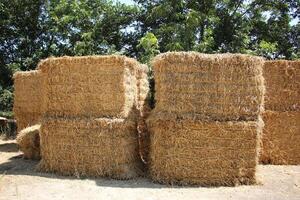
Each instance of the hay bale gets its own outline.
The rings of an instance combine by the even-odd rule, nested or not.
[[[65,175],[86,176],[105,176],[120,179],[125,179],[132,178],[138,175],[140,170],[140,161],[138,153],[138,141],[136,127],[136,122],[126,119],[112,119],[104,118],[92,119],[84,118],[80,119],[62,118],[44,118],[41,129],[41,151],[42,159],[39,166],[40,170],[48,172],[54,172]]]
[[[224,121],[233,120],[256,120],[259,114],[263,111],[264,91],[264,80],[262,75],[263,59],[259,57],[237,54],[217,54],[211,55],[192,52],[178,52],[174,53],[166,53],[158,55],[152,62],[155,80],[155,95],[156,103],[155,112],[167,112],[179,114],[181,116],[192,113],[203,119]]]
[[[293,165],[299,165],[300,163],[300,111],[290,111],[284,112],[270,111],[266,111],[263,115],[263,119],[265,123],[265,126],[263,130],[263,144],[262,153],[260,161],[265,164],[276,164],[280,165],[284,164]]]
[[[37,70],[22,72],[16,72],[14,75],[14,103],[13,110],[15,117],[17,121],[18,129],[19,131],[29,126],[37,124],[40,120],[42,116],[44,107],[44,83],[45,77],[41,72]]]
[[[40,125],[38,124],[33,126],[32,126],[22,130],[19,133],[16,140],[18,145],[19,145],[20,150],[24,153],[23,157],[27,159],[32,159],[36,160],[40,159]]]
[[[63,117],[67,116],[94,117],[117,117],[121,118],[131,116],[135,101],[136,89],[136,69],[140,64],[133,59],[128,58],[124,56],[84,56],[82,57],[70,57],[50,58],[41,62],[38,67],[43,73],[47,74],[46,83],[47,99],[45,112],[47,116],[52,116]]]
[[[180,119],[170,115],[160,113],[150,117],[147,122],[150,133],[150,162],[149,167],[151,177],[156,181],[171,184],[194,184],[206,186],[217,186],[224,185],[228,186],[240,184],[252,184],[256,182],[255,173],[258,160],[260,133],[263,123],[262,121],[219,122],[215,121],[203,121],[196,119],[191,115],[189,119]]]
[[[293,111],[300,110],[300,61],[276,60],[278,61],[267,61],[264,66],[264,74],[266,87],[265,108],[266,110],[281,111]]]

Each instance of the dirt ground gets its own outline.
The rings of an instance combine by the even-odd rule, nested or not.
[[[99,178],[100,179],[82,179],[58,176],[51,174],[35,172],[36,162],[22,159],[21,152],[19,152],[14,140],[0,140],[0,200],[39,200],[82,199],[86,200],[91,199],[122,199],[139,200],[143,199],[147,200],[170,199],[174,200],[191,199],[256,199],[263,199],[278,200],[289,199],[300,200],[300,166],[273,166],[271,165],[258,167],[258,176],[261,183],[253,186],[223,187],[212,188],[198,187],[183,187],[169,186],[153,183],[149,179],[141,178],[133,180],[125,181],[112,180]]]

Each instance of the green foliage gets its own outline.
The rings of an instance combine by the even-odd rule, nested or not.
[[[256,50],[256,54],[262,56],[267,57],[265,58],[273,59],[275,55],[274,54],[277,50],[277,45],[278,47],[277,43],[265,42],[267,41],[262,40],[259,44]]]
[[[154,34],[152,33],[146,33],[146,35],[139,40],[139,44],[137,46],[138,49],[141,49],[140,60],[141,62],[149,64],[149,62],[151,59],[152,58],[159,53],[159,49],[158,40]]]
[[[7,111],[5,112],[12,110],[13,102],[13,94],[11,90],[12,89],[1,89],[0,87],[0,103],[1,101],[0,107],[0,111]]]
[[[154,34],[149,32],[147,34],[139,40],[139,44],[137,46],[138,49],[141,49],[141,52],[139,57],[141,62],[146,63],[148,64],[149,70],[148,76],[149,78],[150,88],[150,92],[149,96],[150,104],[151,107],[154,107],[155,102],[154,95],[155,84],[154,79],[152,67],[150,61],[155,55],[159,54],[159,50],[158,40]]]

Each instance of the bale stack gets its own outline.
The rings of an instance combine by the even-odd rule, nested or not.
[[[36,124],[40,122],[43,113],[44,93],[44,75],[38,70],[32,70],[34,71],[20,72],[16,72],[13,77],[14,81],[14,103],[13,110],[16,120],[17,120],[18,132],[25,128]]]
[[[263,59],[256,57],[237,54],[222,54],[210,55],[191,52],[164,53],[154,58],[153,62],[155,81],[155,93],[156,105],[147,122],[150,134],[150,174],[155,181],[173,184],[222,185],[251,184],[256,182],[255,174],[258,157],[261,131],[263,124],[259,116],[263,109],[264,93],[264,80],[262,74]]]
[[[137,87],[137,72],[140,67],[139,63],[132,59],[127,58],[123,56],[95,56],[91,57],[73,57],[51,58],[40,63],[39,68],[46,77],[46,92],[45,115],[42,122],[41,131],[41,153],[42,159],[40,165],[40,169],[44,171],[55,172],[66,175],[87,176],[107,176],[119,179],[125,179],[134,177],[138,175],[140,168],[137,127],[137,121],[139,114],[136,104],[138,90]]]
[[[265,122],[265,126],[263,132],[263,151],[260,159],[263,164],[300,164],[300,85],[300,61],[293,61],[279,60],[277,61],[267,61],[264,66],[264,75],[266,82],[266,89],[265,106],[266,110],[263,116]]]

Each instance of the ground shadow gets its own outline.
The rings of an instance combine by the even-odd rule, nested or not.
[[[153,183],[150,179],[143,177],[139,177],[134,179],[128,180],[118,180],[107,178],[96,178],[82,177],[66,176],[56,175],[58,174],[39,172],[37,168],[39,161],[36,161],[27,159],[23,159],[23,156],[21,152],[18,153],[18,148],[16,143],[11,142],[5,143],[0,145],[0,154],[4,154],[8,152],[16,152],[11,155],[6,154],[9,156],[5,162],[0,163],[0,175],[22,175],[35,176],[49,178],[57,179],[80,180],[89,180],[94,181],[97,186],[105,187],[124,188],[167,188],[171,186]]]
[[[18,145],[16,143],[10,142],[12,143],[8,143],[0,144],[0,152],[18,152],[19,150]]]
[[[58,174],[39,172],[37,168],[39,161],[28,160],[23,158],[22,154],[12,157],[6,162],[0,164],[0,175],[20,175],[37,176],[41,177],[58,179],[79,180],[90,180],[94,181],[97,186],[105,187],[122,188],[164,188],[171,187],[166,185],[158,184],[153,183],[151,180],[144,177],[139,177],[134,179],[126,180],[118,180],[107,178],[98,178],[80,177],[66,176],[56,175]]]

